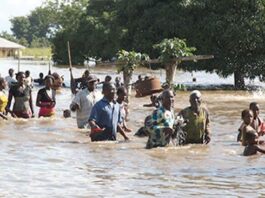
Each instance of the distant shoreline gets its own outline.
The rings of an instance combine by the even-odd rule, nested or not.
[[[199,90],[212,91],[216,91],[220,90],[220,91],[224,90],[237,91],[234,86],[233,84],[187,84],[183,83],[185,84],[175,84],[174,90],[177,91],[184,91]],[[253,91],[264,90],[265,88],[261,86],[257,85],[246,85],[246,88],[238,91]]]

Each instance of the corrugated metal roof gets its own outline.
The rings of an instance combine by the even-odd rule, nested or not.
[[[25,47],[16,43],[10,41],[0,37],[0,48],[5,48],[20,49],[25,49]]]

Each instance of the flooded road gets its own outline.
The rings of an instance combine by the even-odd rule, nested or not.
[[[202,91],[202,98],[210,113],[212,136],[212,142],[208,145],[189,145],[181,147],[174,147],[158,148],[150,150],[145,149],[146,138],[133,137],[134,132],[143,125],[144,118],[152,112],[153,108],[142,108],[143,104],[149,103],[149,97],[141,98],[136,98],[132,95],[130,99],[130,120],[128,124],[134,131],[129,134],[130,142],[123,142],[121,135],[118,142],[111,142],[91,143],[86,130],[77,130],[75,116],[72,112],[72,118],[66,119],[62,118],[62,111],[68,108],[72,98],[69,88],[64,88],[57,96],[56,116],[52,118],[35,118],[27,120],[11,118],[7,121],[0,120],[0,170],[0,197],[183,197],[265,197],[265,183],[263,185],[265,156],[259,155],[248,157],[241,156],[244,148],[236,142],[237,130],[241,122],[240,118],[241,110],[247,108],[250,102],[257,101],[261,107],[261,117],[265,119],[265,96],[263,92],[207,91]],[[175,108],[176,112],[189,105],[188,100],[189,92],[178,91],[175,98]],[[47,65],[38,65],[28,64],[21,62],[21,70],[30,70],[33,77],[37,78],[39,72],[48,73]],[[214,75],[202,73],[197,73],[203,83],[211,82],[232,83],[233,79],[221,79]],[[1,76],[6,76],[10,67],[16,68],[16,62],[0,60],[0,70]],[[102,80],[106,74],[117,75],[113,68],[93,69],[94,73]],[[138,74],[153,74],[164,79],[164,73],[159,71],[136,70],[135,80]],[[176,81],[183,83],[191,80],[190,74],[179,71]],[[69,73],[67,68],[59,68],[53,67],[52,72],[57,71],[60,75],[64,75],[67,83],[69,80]],[[80,68],[73,71],[75,77],[81,76],[85,68]],[[39,87],[34,87],[33,92],[34,104]],[[35,114],[39,109],[35,107]]]

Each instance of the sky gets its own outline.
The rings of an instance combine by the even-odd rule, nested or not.
[[[30,12],[30,11],[37,7],[42,5],[42,3],[46,0],[0,0],[0,32],[5,31],[6,31],[9,33],[11,33],[11,29],[10,31],[11,26],[10,19],[16,16],[25,16],[31,13]]]

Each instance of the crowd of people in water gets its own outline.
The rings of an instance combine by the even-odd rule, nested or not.
[[[128,116],[127,91],[121,82],[120,77],[116,77],[113,84],[111,76],[106,76],[104,81],[102,82],[93,74],[86,70],[80,79],[71,77],[71,90],[74,95],[73,99],[70,104],[69,109],[64,110],[63,114],[65,118],[70,117],[72,112],[76,112],[76,117],[77,127],[81,129],[86,128],[90,128],[90,135],[91,141],[112,141],[117,139],[117,133],[120,133],[125,140],[129,140],[127,133],[132,131],[127,125]],[[156,108],[151,114],[145,118],[144,126],[137,131],[136,135],[148,137],[146,148],[164,147],[170,144],[175,146],[187,144],[208,144],[211,140],[211,135],[209,114],[207,108],[202,105],[202,94],[197,89],[191,92],[189,98],[190,106],[183,109],[177,114],[174,113],[174,101],[175,95],[168,85],[164,84],[162,93],[158,95],[150,95],[151,103],[143,106]],[[51,74],[50,72],[44,77],[44,73],[40,73],[38,79],[33,79],[30,75],[30,71],[20,72],[15,74],[13,69],[9,69],[8,74],[5,78],[0,77],[0,117],[7,120],[9,113],[12,117],[28,119],[35,116],[34,111],[32,93],[33,83],[37,83],[42,87],[38,90],[36,100],[36,106],[39,107],[38,117],[50,117],[55,115],[56,97],[56,90],[60,87],[64,86],[63,78],[56,73]],[[259,116],[259,104],[255,102],[251,102],[248,109],[243,110],[241,117],[243,121],[239,129],[237,139],[245,148],[243,155],[247,156],[259,153],[265,153],[265,148],[261,148],[264,143],[259,137],[265,134],[265,124]],[[97,89],[97,84],[102,84],[102,92]]]

